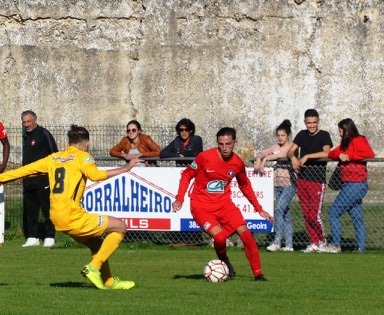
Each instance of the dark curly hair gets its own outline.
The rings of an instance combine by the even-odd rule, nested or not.
[[[187,118],[182,118],[177,124],[175,128],[176,131],[179,136],[180,134],[179,129],[182,125],[186,126],[191,133],[190,135],[193,136],[195,133],[195,125],[191,120]]]

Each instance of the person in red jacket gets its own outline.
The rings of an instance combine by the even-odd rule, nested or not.
[[[6,131],[3,124],[0,121],[0,141],[3,147],[3,158],[1,163],[0,164],[0,173],[2,173],[5,169],[6,168],[9,157],[10,150],[10,146],[7,135]]]
[[[261,207],[253,190],[249,178],[247,177],[244,163],[238,155],[233,152],[236,141],[236,129],[224,126],[216,135],[218,147],[206,150],[198,154],[194,162],[182,172],[177,195],[173,204],[173,211],[179,211],[183,205],[184,197],[191,180],[195,178],[191,196],[191,214],[198,225],[214,239],[214,247],[218,258],[228,265],[230,277],[234,277],[236,273],[227,256],[226,243],[227,238],[237,232],[244,245],[245,253],[250,264],[255,281],[267,281],[262,272],[260,259],[257,245],[240,211],[231,200],[230,182],[236,177],[240,190],[250,202],[254,208],[262,217],[272,221],[273,217]]]
[[[348,118],[342,120],[338,123],[339,133],[341,137],[341,144],[327,154],[330,159],[339,161],[341,179],[343,183],[340,191],[328,211],[330,226],[331,228],[332,240],[330,244],[319,251],[323,252],[336,253],[341,252],[341,245],[342,223],[340,218],[346,211],[351,218],[354,226],[358,249],[361,252],[365,250],[366,231],[363,212],[362,201],[368,190],[368,184],[367,180],[368,174],[365,159],[374,158],[375,155],[365,136],[360,135],[356,126],[352,119]]]

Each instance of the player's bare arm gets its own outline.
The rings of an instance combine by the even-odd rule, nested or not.
[[[274,219],[272,215],[271,215],[267,212],[263,210],[262,212],[259,212],[259,215],[264,218],[271,222],[273,222]]]
[[[139,163],[141,163],[145,162],[138,157],[136,157],[132,159],[128,163],[123,166],[122,167],[109,170],[107,170],[107,177],[109,178],[114,176],[119,175],[130,170],[136,165]]]
[[[183,203],[181,201],[175,200],[172,204],[173,212],[175,212],[179,211],[182,207]]]

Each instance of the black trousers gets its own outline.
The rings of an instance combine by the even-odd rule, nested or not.
[[[40,208],[44,217],[43,228],[43,238],[55,238],[55,229],[50,219],[49,213],[50,205],[50,193],[49,188],[42,187],[37,189],[25,190],[23,192],[23,226],[24,234],[26,238],[32,237],[35,238],[39,238],[39,214]]]

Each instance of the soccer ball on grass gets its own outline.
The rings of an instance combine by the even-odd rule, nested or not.
[[[204,268],[204,276],[208,282],[213,282],[215,283],[220,282],[224,282],[228,277],[229,271],[228,267],[224,261],[217,259],[213,259],[215,260],[210,260]]]

